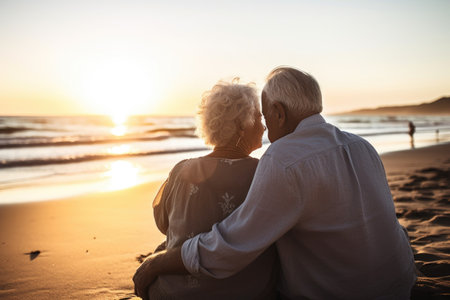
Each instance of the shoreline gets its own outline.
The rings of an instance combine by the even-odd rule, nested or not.
[[[154,180],[149,182],[123,190],[95,193],[49,201],[0,205],[0,225],[2,229],[0,237],[0,299],[46,299],[50,298],[81,299],[134,299],[132,277],[139,264],[136,258],[153,250],[165,238],[154,225],[151,204],[163,180]],[[440,297],[450,290],[450,244],[449,240],[450,214],[449,210],[450,188],[448,173],[450,169],[450,142],[430,147],[391,152],[381,155],[393,196],[399,221],[408,229],[416,260],[416,264],[421,274],[413,292],[413,299]],[[40,251],[36,256],[32,251]]]
[[[122,189],[159,180],[164,180],[173,166],[178,162],[184,159],[202,156],[210,152],[210,149],[196,151],[182,152],[145,157],[139,157],[111,158],[103,161],[85,162],[81,164],[95,164],[83,166],[74,165],[75,170],[88,169],[87,173],[77,171],[73,173],[67,173],[64,165],[51,167],[58,167],[58,171],[49,169],[44,165],[42,169],[28,169],[24,167],[0,170],[0,175],[5,172],[10,179],[0,184],[0,205],[19,203],[27,203],[58,200],[59,199],[77,197],[95,193]],[[135,183],[130,182],[126,184],[120,183],[123,172],[120,168],[124,167],[131,177],[135,177]],[[270,144],[266,142],[261,148],[254,151],[251,156],[260,158]],[[448,144],[450,143],[441,141],[437,145],[431,142],[425,146],[419,144],[415,150]],[[400,151],[410,151],[411,149],[383,152],[379,155],[383,156]],[[35,175],[22,177],[27,172]],[[377,141],[368,140],[372,144]],[[409,144],[403,140],[403,144]]]

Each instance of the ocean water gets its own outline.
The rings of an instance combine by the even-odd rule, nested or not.
[[[116,125],[108,116],[36,117],[0,117],[0,204],[38,201],[56,199],[93,192],[121,189],[148,181],[164,179],[172,166],[182,159],[204,155],[210,151],[195,134],[195,119],[191,117],[168,117],[134,116],[122,123]],[[380,154],[387,152],[408,149],[412,147],[408,133],[408,121],[413,121],[416,127],[414,147],[422,147],[450,141],[450,117],[442,116],[401,116],[397,117],[341,115],[342,116],[324,116],[328,121],[343,130],[358,134],[371,142]],[[266,133],[263,139],[263,147],[254,152],[253,156],[260,157],[269,145]]]

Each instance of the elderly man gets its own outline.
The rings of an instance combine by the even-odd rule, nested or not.
[[[318,84],[312,76],[296,69],[284,67],[271,71],[262,94],[262,107],[271,144],[259,162],[251,187],[244,203],[222,222],[214,225],[210,232],[198,235],[186,241],[181,248],[173,249],[153,255],[137,271],[134,278],[137,295],[146,298],[146,289],[158,274],[189,272],[194,275],[201,273],[217,278],[225,278],[237,272],[250,263],[270,245],[276,243],[281,265],[279,292],[282,299],[310,298],[315,299],[408,299],[416,278],[413,256],[407,236],[397,220],[392,199],[382,163],[374,148],[365,140],[355,135],[342,131],[325,121],[320,114],[322,110],[321,92]]]

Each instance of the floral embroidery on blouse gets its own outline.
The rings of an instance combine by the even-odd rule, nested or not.
[[[224,217],[225,216],[229,214],[234,211],[235,205],[233,202],[230,201],[235,197],[233,196],[231,196],[227,193],[225,193],[221,198],[225,200],[223,202],[219,202],[220,207],[221,206],[223,213]]]
[[[187,275],[186,277],[187,283],[187,287],[192,288],[194,288],[200,286],[198,279],[192,275]]]
[[[199,187],[191,183],[190,185],[190,189],[189,196],[190,197],[194,194],[198,192],[199,188]]]

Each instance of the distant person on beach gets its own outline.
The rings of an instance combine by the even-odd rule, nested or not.
[[[413,122],[411,121],[410,120],[408,124],[409,130],[409,132],[408,132],[410,136],[411,148],[414,148],[414,140],[415,126]]]
[[[220,222],[235,210],[245,199],[259,160],[248,156],[252,151],[262,146],[262,136],[265,129],[261,122],[262,117],[256,89],[250,85],[219,82],[202,99],[199,112],[199,130],[206,143],[214,146],[214,150],[207,156],[180,161],[171,171],[169,177],[162,186],[153,203],[155,221],[161,232],[167,236],[166,243],[168,249],[180,247],[184,241],[200,233],[209,231],[214,224]],[[204,275],[199,276],[185,275],[160,275],[148,290],[148,294],[139,296],[154,299],[254,299],[270,299],[276,297],[277,261],[275,246],[267,248],[260,256],[228,278],[221,280]]]
[[[228,278],[253,261],[275,241],[281,265],[278,289],[280,299],[409,299],[411,289],[416,279],[414,259],[407,235],[398,222],[391,194],[382,163],[375,149],[361,137],[345,132],[326,122],[320,114],[322,107],[321,91],[317,82],[311,75],[293,68],[281,67],[271,71],[262,93],[262,109],[268,129],[269,139],[272,143],[260,160],[250,189],[244,202],[229,216],[206,232],[185,241],[181,247],[176,247],[151,256],[137,270],[134,279],[137,295],[144,295],[148,285],[159,275],[174,273],[190,273],[194,276],[210,276],[216,278]],[[253,278],[246,278],[247,282],[252,282]]]

